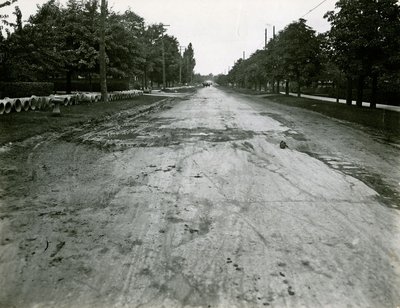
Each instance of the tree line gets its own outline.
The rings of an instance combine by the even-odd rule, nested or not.
[[[331,28],[328,32],[320,34],[307,25],[305,19],[301,19],[288,25],[267,43],[264,49],[258,50],[247,59],[238,59],[227,75],[219,75],[217,82],[246,88],[265,89],[278,93],[284,88],[285,92],[294,91],[300,96],[302,90],[306,91],[310,89],[320,88],[319,93],[337,97],[341,96],[346,98],[346,102],[351,105],[352,99],[356,97],[356,104],[361,107],[365,92],[368,88],[368,98],[372,107],[376,107],[377,101],[393,99],[392,103],[398,103],[400,99],[399,87],[400,83],[400,9],[396,0],[338,0],[335,11],[328,11],[324,17],[330,22]]]
[[[37,8],[37,12],[24,22],[21,10],[16,5],[12,17],[0,15],[1,23],[0,30],[0,81],[49,81],[62,78],[66,80],[66,91],[71,92],[71,80],[76,79],[92,80],[98,78],[99,74],[100,22],[100,5],[99,0],[68,0],[65,7],[55,0],[50,0]],[[196,63],[192,44],[186,45],[181,55],[182,47],[176,37],[164,33],[167,29],[161,24],[146,25],[144,19],[129,9],[120,14],[107,7],[105,27],[105,37],[107,72],[107,77],[113,79],[135,81],[137,87],[148,87],[156,83],[160,85],[163,81],[163,56],[164,54],[166,85],[188,83],[192,80]],[[18,0],[13,0],[0,3],[0,8],[7,6]]]

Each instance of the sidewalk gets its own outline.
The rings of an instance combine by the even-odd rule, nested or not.
[[[318,96],[302,94],[301,97],[319,100],[322,101],[332,102],[336,102],[336,98],[326,97],[322,96]],[[400,112],[400,106],[393,106],[389,105],[377,104],[377,108],[389,110],[393,111]],[[371,103],[367,102],[363,102],[363,107],[369,107]],[[345,99],[339,99],[339,103],[346,103]],[[297,96],[297,93],[289,93],[289,95],[293,96]],[[355,104],[356,101],[352,101],[352,104]],[[280,92],[281,94],[285,94],[285,92]]]

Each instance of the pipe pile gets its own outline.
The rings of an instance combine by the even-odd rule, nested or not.
[[[59,114],[59,106],[66,106],[64,107],[75,105],[81,103],[94,103],[99,102],[103,99],[100,93],[77,92],[72,94],[64,95],[35,96],[20,98],[5,98],[0,100],[0,115],[7,114],[14,112],[28,111],[30,110],[34,111],[43,110],[53,110],[57,114]],[[135,97],[143,94],[143,90],[127,90],[125,91],[117,91],[108,93],[108,98],[109,102],[131,99]]]

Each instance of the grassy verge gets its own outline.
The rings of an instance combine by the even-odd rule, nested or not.
[[[389,134],[400,135],[400,113],[395,111],[380,109],[373,109],[366,107],[349,106],[344,104],[321,101],[313,99],[293,97],[291,96],[275,95],[273,96],[268,96],[266,99],[270,100],[276,103],[283,104],[289,106],[301,108],[314,111],[330,117],[355,123],[368,127],[374,128]]]
[[[333,118],[358,124],[367,127],[379,130],[387,135],[400,136],[400,112],[382,109],[372,109],[368,107],[358,107],[354,105],[350,106],[340,103],[335,103],[313,99],[275,94],[277,95],[270,95],[265,98],[273,102],[293,107],[301,108],[317,112]],[[223,87],[224,90],[228,92],[234,92],[251,95],[269,94],[265,92],[261,92],[251,89],[242,89],[227,87]]]
[[[14,142],[21,141],[26,139],[46,132],[61,131],[67,127],[75,126],[113,114],[117,112],[131,108],[133,106],[143,106],[152,104],[163,99],[162,97],[152,96],[140,96],[130,100],[118,101],[105,104],[101,102],[90,104],[83,104],[65,107],[61,107],[61,116],[57,117],[53,116],[51,111],[33,111],[17,113],[12,113],[0,116],[0,146],[10,142]]]

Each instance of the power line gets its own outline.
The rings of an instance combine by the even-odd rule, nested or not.
[[[328,0],[323,0],[323,1],[318,4],[318,5],[314,7],[305,14],[302,16],[300,17],[302,18],[306,16],[310,13],[316,9]]]

